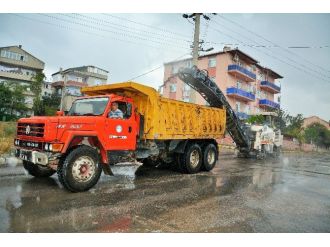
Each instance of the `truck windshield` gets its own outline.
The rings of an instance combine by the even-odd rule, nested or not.
[[[67,115],[72,116],[97,116],[102,115],[104,111],[109,100],[108,96],[103,98],[97,98],[79,99],[74,102],[70,110]]]

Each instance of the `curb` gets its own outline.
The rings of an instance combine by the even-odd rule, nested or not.
[[[22,160],[12,156],[8,157],[0,157],[0,167],[6,166],[7,167],[13,167],[18,166],[23,164]]]

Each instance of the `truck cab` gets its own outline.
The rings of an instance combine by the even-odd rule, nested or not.
[[[82,158],[76,172],[78,178],[82,181],[92,179],[92,171],[97,170],[96,163],[103,164],[104,171],[111,174],[111,170],[107,169],[109,161],[107,152],[117,150],[135,150],[139,127],[139,116],[136,114],[133,99],[113,94],[99,96],[78,98],[73,104],[69,112],[65,115],[59,114],[61,116],[21,118],[17,124],[17,136],[14,141],[16,149],[15,153],[17,157],[23,160],[23,164],[25,168],[31,175],[39,177],[46,177],[55,173],[58,167],[60,161],[64,159],[70,152],[84,145],[84,149],[96,159]],[[114,117],[110,117],[111,108],[113,104],[117,104],[119,109],[123,114],[122,118]],[[99,154],[95,154],[95,150],[90,147],[96,147]],[[94,176],[94,180],[100,175],[100,171]]]

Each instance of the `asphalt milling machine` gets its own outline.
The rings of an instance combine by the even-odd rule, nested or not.
[[[237,152],[238,157],[250,158],[251,157],[262,159],[268,156],[278,157],[280,153],[283,141],[283,137],[280,130],[275,125],[274,121],[278,114],[274,112],[264,112],[260,114],[264,119],[263,123],[253,123],[255,124],[244,123],[240,120],[230,105],[223,93],[214,81],[209,77],[205,71],[199,69],[195,66],[189,68],[181,68],[176,75],[185,83],[187,84],[199,93],[209,104],[212,107],[224,108],[226,111],[226,130],[236,144]]]

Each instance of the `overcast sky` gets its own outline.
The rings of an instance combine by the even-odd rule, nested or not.
[[[33,14],[0,14],[0,46],[21,45],[26,50],[45,62],[45,74],[51,80],[51,74],[58,71],[60,67],[64,68],[86,65],[94,65],[109,71],[109,82],[120,82],[133,78],[150,70],[157,69],[152,72],[135,80],[156,88],[162,84],[163,78],[163,63],[189,54],[193,31],[193,25],[179,14],[94,14],[71,15],[51,14],[47,15]],[[262,65],[272,69],[284,77],[281,81],[282,92],[281,97],[282,108],[293,114],[302,113],[305,117],[315,115],[330,121],[330,14],[225,14],[211,17],[211,21],[202,20],[201,31],[201,38],[206,42],[204,48],[214,47],[214,51],[222,50],[224,44],[231,44],[232,49],[236,47],[252,56]],[[287,48],[297,46],[310,48]]]

